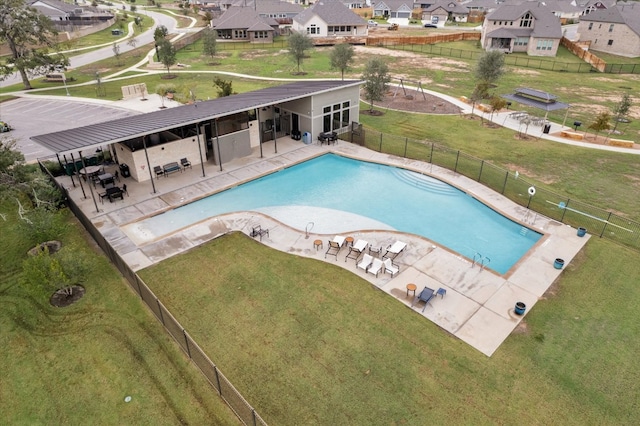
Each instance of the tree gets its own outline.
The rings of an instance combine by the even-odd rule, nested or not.
[[[203,31],[202,39],[203,43],[203,54],[212,57],[212,62],[217,52],[217,35],[216,31],[210,28],[208,28]]]
[[[30,78],[43,74],[57,67],[67,67],[70,61],[62,55],[49,56],[48,49],[56,47],[56,39],[57,33],[50,19],[31,7],[27,6],[23,0],[3,0],[0,4],[0,43],[8,47],[10,53],[5,63],[0,65],[0,79],[4,79],[11,75],[17,70],[21,77],[25,89],[31,89]]]
[[[162,62],[167,69],[169,75],[170,73],[170,67],[175,64],[177,60],[175,47],[171,43],[171,42],[163,38],[158,44],[159,51],[158,51],[160,62]]]
[[[202,17],[203,22],[208,26],[213,18],[213,16],[210,11],[206,11]]]
[[[136,37],[132,35],[132,36],[128,38],[127,43],[131,48],[135,49],[138,42],[138,41]]]
[[[472,106],[472,110],[471,114],[473,114],[475,109],[475,105],[483,99],[489,97],[488,88],[489,88],[489,84],[485,82],[479,82],[475,87],[470,97],[470,99]]]
[[[387,89],[390,81],[390,77],[388,73],[388,66],[381,58],[371,58],[366,64],[361,78],[365,81],[364,86],[365,98],[370,102],[370,111],[373,113],[374,101],[379,101],[383,99],[383,96]]]
[[[222,79],[218,77],[217,76],[214,80],[214,85],[218,87],[218,97],[224,97],[229,96],[234,93],[233,92],[232,87],[232,82],[231,80],[227,81]]]
[[[154,38],[156,53],[157,60],[160,61],[159,46],[160,42],[165,39],[168,34],[168,30],[166,26],[162,25],[158,25],[154,31]]]
[[[495,50],[490,50],[481,56],[474,70],[476,79],[481,82],[490,85],[494,84],[504,75],[505,71],[504,65],[505,55],[501,51]]]
[[[313,47],[313,43],[310,37],[303,33],[293,32],[289,38],[288,45],[289,43],[289,52],[292,57],[297,63],[297,73],[300,74],[300,66],[307,50]]]
[[[349,68],[350,64],[352,64],[354,60],[354,48],[349,44],[343,43],[335,45],[332,51],[330,56],[331,64],[332,69],[339,69],[341,72],[341,79],[344,80],[344,74],[345,70]]]
[[[163,109],[166,108],[165,103],[165,97],[167,96],[168,90],[168,86],[164,84],[161,84],[156,86],[156,94],[160,95],[161,97],[161,107],[159,108]]]
[[[615,133],[619,122],[624,121],[628,115],[632,104],[631,98],[628,93],[624,93],[619,103],[616,104],[613,109],[614,119],[615,120],[614,127],[612,133]]]
[[[595,119],[588,127],[590,129],[596,131],[596,141],[598,136],[599,132],[606,130],[610,128],[610,124],[611,114],[607,111],[603,111],[598,114]]]
[[[112,48],[112,50],[116,59],[116,62],[119,66],[120,64],[120,59],[121,57],[120,52],[120,48],[114,41]]]
[[[507,104],[507,101],[503,98],[499,96],[492,96],[490,100],[489,104],[491,107],[491,111],[490,120],[492,120],[494,112],[499,111],[504,108]]]

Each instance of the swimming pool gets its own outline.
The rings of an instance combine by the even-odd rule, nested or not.
[[[256,211],[268,214],[285,223],[303,231],[307,223],[314,222],[313,232],[331,234],[351,232],[359,230],[388,229],[423,236],[470,259],[479,254],[491,260],[488,267],[504,275],[540,238],[541,234],[519,224],[496,212],[462,191],[436,179],[400,168],[350,159],[333,154],[326,154],[321,156],[136,223],[137,232],[158,236],[165,235],[213,216],[240,211]]]

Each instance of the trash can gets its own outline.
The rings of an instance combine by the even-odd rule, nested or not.
[[[584,237],[587,231],[586,228],[582,227],[579,227],[577,230],[577,236],[580,237]]]
[[[518,315],[524,315],[526,308],[526,304],[522,302],[517,302],[515,305],[514,312]]]
[[[302,140],[304,144],[311,144],[311,133],[309,132],[304,132],[302,136]]]
[[[126,178],[130,177],[130,170],[128,165],[124,163],[121,163],[119,167],[121,176]]]
[[[550,124],[545,124],[543,128],[543,133],[545,134],[549,134],[551,126]]]

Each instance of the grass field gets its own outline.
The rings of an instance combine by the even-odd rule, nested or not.
[[[640,419],[640,411],[628,409],[637,403],[640,340],[635,337],[640,328],[635,316],[640,304],[640,264],[635,253],[613,245],[604,240],[593,239],[528,316],[521,327],[489,359],[349,271],[323,262],[294,256],[269,249],[240,233],[226,236],[140,272],[143,278],[269,424],[448,424],[636,424]]]
[[[6,214],[6,220],[0,220],[0,304],[1,352],[0,399],[2,403],[1,424],[8,424],[118,424],[238,424],[235,415],[226,407],[200,373],[188,360],[134,293],[129,290],[121,275],[95,247],[77,222],[71,218],[72,227],[62,239],[64,250],[73,247],[90,257],[92,271],[83,283],[87,293],[80,301],[68,308],[55,308],[48,303],[50,291],[21,287],[22,264],[31,246],[17,230],[17,205],[12,202],[0,204],[0,212]],[[124,403],[125,396],[132,396],[131,402]]]

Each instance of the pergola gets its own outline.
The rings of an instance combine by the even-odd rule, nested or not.
[[[505,99],[525,105],[544,110],[545,112],[545,121],[547,118],[548,112],[563,109],[567,109],[567,113],[570,106],[569,104],[557,101],[557,96],[546,92],[528,88],[517,88],[513,94],[500,95]],[[563,123],[563,128],[567,115],[566,113]]]

